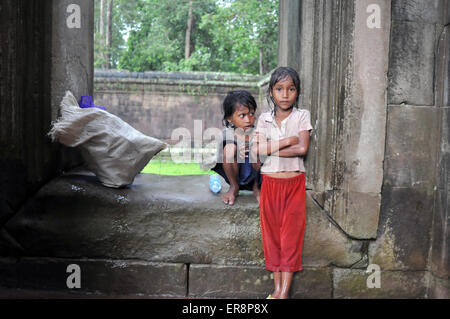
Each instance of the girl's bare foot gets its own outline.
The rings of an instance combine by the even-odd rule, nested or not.
[[[289,299],[289,297],[288,293],[283,294],[282,292],[277,298],[282,299]]]
[[[276,299],[280,299],[280,292],[276,290],[271,294],[271,297]]]
[[[230,205],[230,206],[234,204],[235,200],[238,195],[239,191],[240,190],[236,188],[231,186],[228,192],[221,196],[222,200],[225,204]]]

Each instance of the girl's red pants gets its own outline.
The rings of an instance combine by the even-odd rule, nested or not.
[[[303,173],[291,178],[276,178],[263,175],[263,179],[260,196],[260,215],[262,239],[265,259],[266,269],[275,272],[294,272],[302,270],[302,251],[306,218],[306,205],[305,174]]]

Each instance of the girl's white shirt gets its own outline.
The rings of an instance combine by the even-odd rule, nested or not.
[[[255,132],[268,141],[277,141],[281,139],[293,136],[299,136],[300,131],[311,131],[313,128],[310,122],[310,112],[305,109],[298,109],[294,108],[289,116],[281,122],[281,127],[278,126],[274,117],[273,112],[266,112],[261,114],[258,120]],[[281,157],[273,155],[269,155],[264,161],[261,171],[263,173],[271,173],[295,171],[305,172],[304,162],[302,156],[294,157]]]

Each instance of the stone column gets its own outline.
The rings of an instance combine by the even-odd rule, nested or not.
[[[390,1],[346,1],[302,0],[301,7],[300,46],[296,53],[299,64],[303,90],[301,97],[302,107],[311,111],[312,121],[314,129],[309,153],[306,160],[307,170],[307,182],[314,191],[313,195],[345,233],[352,237],[363,239],[376,238],[381,198],[387,105],[386,98],[390,27]]]
[[[448,169],[449,161],[448,70],[449,49],[448,26],[449,0],[420,1],[392,0],[392,19],[389,69],[388,104],[388,114],[386,132],[386,146],[380,227],[377,242],[370,245],[369,254],[372,263],[378,264],[383,270],[428,271],[427,280],[424,284],[428,287],[427,296],[431,298],[441,297],[448,298],[450,290],[448,248],[449,243],[448,226],[449,203],[448,199],[449,179]]]
[[[384,0],[359,0],[354,2],[354,20],[351,65],[345,84],[347,88],[342,112],[343,116],[337,120],[342,121],[342,128],[338,136],[338,142],[336,154],[336,175],[333,198],[335,206],[332,210],[332,216],[349,235],[360,238],[376,238],[380,208],[386,128],[387,101],[386,100],[390,29],[390,10],[391,2]]]
[[[449,89],[450,67],[450,28],[448,25],[450,18],[450,1],[446,1],[442,11],[447,14],[440,24],[437,25],[437,32],[439,32],[438,44],[436,56],[435,79],[435,101],[440,113],[438,115],[440,120],[436,123],[440,133],[440,139],[438,149],[436,175],[436,184],[434,198],[434,213],[432,225],[431,248],[431,254],[429,262],[429,267],[431,271],[429,298],[450,298],[450,259],[449,255],[450,247],[450,185],[450,111]]]
[[[93,65],[94,27],[94,0],[54,0],[52,1],[51,68],[51,77],[50,81],[51,95],[52,121],[59,117],[59,107],[62,99],[66,91],[70,90],[79,102],[81,95],[88,95],[93,96],[93,83],[94,69]],[[82,162],[79,153],[74,149],[62,146],[60,154],[59,169],[70,168],[78,165]]]
[[[93,95],[93,77],[94,73],[93,64],[94,0],[54,0],[52,8],[53,23],[52,34],[52,52],[51,89],[52,119],[56,118],[59,110],[59,105],[66,90],[70,90],[78,100],[83,95]]]
[[[279,0],[279,26],[278,49],[278,66],[289,66],[298,71],[300,68],[298,50],[300,46],[300,19],[301,1],[295,0]]]

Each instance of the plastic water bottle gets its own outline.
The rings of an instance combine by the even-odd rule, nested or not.
[[[216,194],[220,192],[221,190],[221,182],[219,176],[220,175],[213,174],[215,175],[210,175],[209,186],[210,190],[214,193]]]

